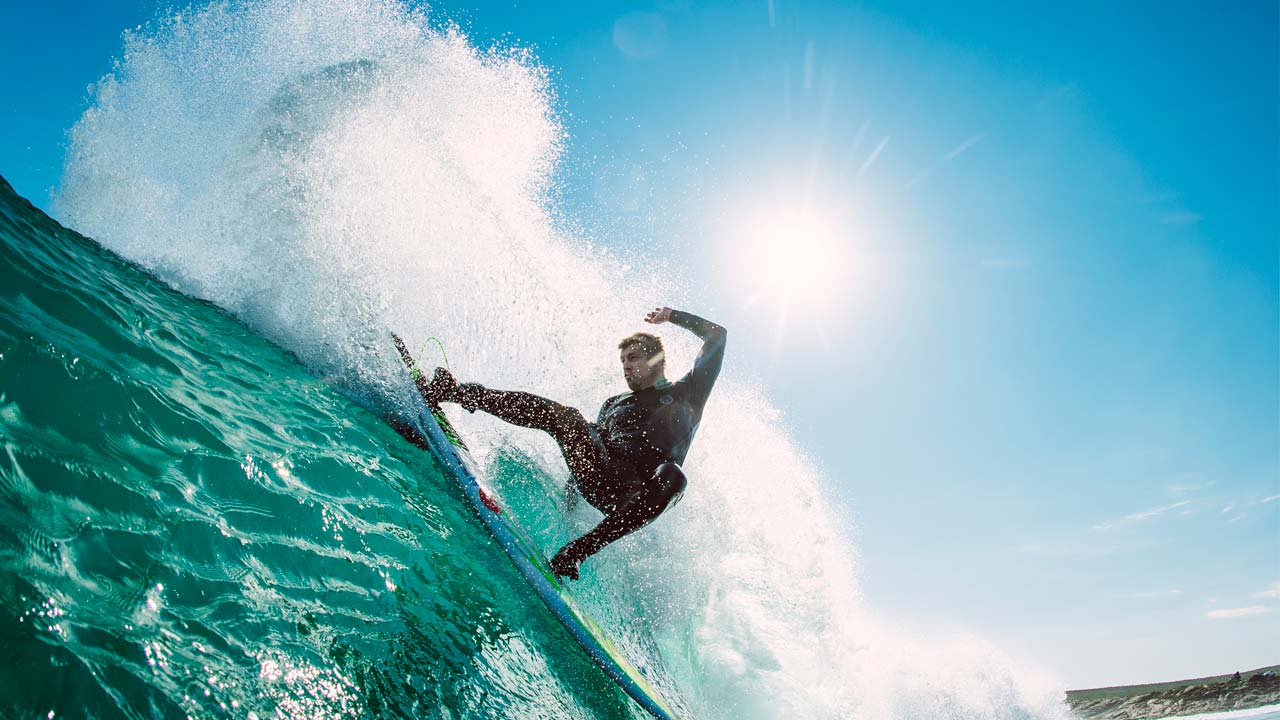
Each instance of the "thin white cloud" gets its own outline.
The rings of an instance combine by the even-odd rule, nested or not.
[[[1208,481],[1209,482],[1191,483],[1172,483],[1166,486],[1166,490],[1172,498],[1183,498],[1214,486],[1216,482]],[[1188,474],[1181,476],[1184,478],[1193,478],[1195,474]]]
[[[970,149],[981,141],[984,137],[984,133],[979,133],[964,141],[958,146],[947,153],[944,157],[945,160],[949,161]]]
[[[1274,612],[1276,608],[1271,606],[1263,605],[1256,605],[1252,606],[1208,611],[1205,616],[1210,620],[1231,619],[1267,614]]]
[[[931,167],[923,170],[915,175],[904,184],[904,188],[908,189],[912,188],[927,179],[933,172],[933,168]]]
[[[941,165],[952,160],[970,149],[984,138],[984,133],[978,133],[963,142],[945,154],[941,160],[925,168],[909,179],[904,185],[904,189],[911,189],[928,179],[937,169]],[[888,140],[887,136],[876,149],[858,173],[860,175],[875,158]]]
[[[1123,519],[1131,521],[1139,522],[1158,517],[1171,511],[1189,504],[1190,500],[1185,500],[1150,510],[1128,515]]]
[[[1175,503],[1128,515],[1118,520],[1100,524],[1094,526],[1094,530],[1112,530],[1130,524],[1134,524],[1153,519],[1190,504],[1191,500],[1183,500]]]
[[[1227,513],[1236,510],[1236,514],[1227,521],[1230,524],[1237,522],[1248,516],[1248,513],[1243,509],[1237,509],[1237,502],[1232,502],[1223,509],[1222,513]],[[1251,508],[1263,505],[1280,500],[1280,495],[1273,495],[1254,501],[1249,501],[1244,503],[1244,508]]]
[[[1267,589],[1253,594],[1252,597],[1260,599],[1280,599],[1280,581],[1275,581],[1269,585]]]
[[[889,142],[890,136],[884,136],[869,155],[855,175],[860,176],[872,166]]]

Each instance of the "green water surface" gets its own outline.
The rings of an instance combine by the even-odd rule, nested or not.
[[[146,272],[49,219],[0,181],[0,628],[0,717],[259,718],[390,717],[421,718],[629,718],[645,716],[575,645],[527,588],[432,457],[405,442],[372,414],[307,372],[295,359],[216,307],[173,291]]]

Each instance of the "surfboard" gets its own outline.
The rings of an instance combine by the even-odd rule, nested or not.
[[[531,536],[507,509],[499,493],[488,483],[461,437],[440,408],[422,401],[413,428],[425,438],[431,452],[444,463],[447,470],[459,484],[472,507],[522,576],[555,617],[596,664],[642,707],[659,720],[678,720],[669,705],[609,636],[577,603],[569,590],[551,570],[549,562]]]

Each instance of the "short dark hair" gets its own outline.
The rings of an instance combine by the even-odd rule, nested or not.
[[[637,347],[649,359],[664,353],[662,342],[659,337],[649,333],[641,332],[637,332],[619,341],[618,347],[621,351],[633,347]]]

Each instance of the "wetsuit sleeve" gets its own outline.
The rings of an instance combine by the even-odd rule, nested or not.
[[[695,361],[693,369],[678,382],[687,385],[690,391],[690,398],[700,407],[706,402],[721,369],[727,338],[727,330],[719,325],[687,312],[675,310],[670,312],[669,322],[692,332],[703,340],[703,345]]]

